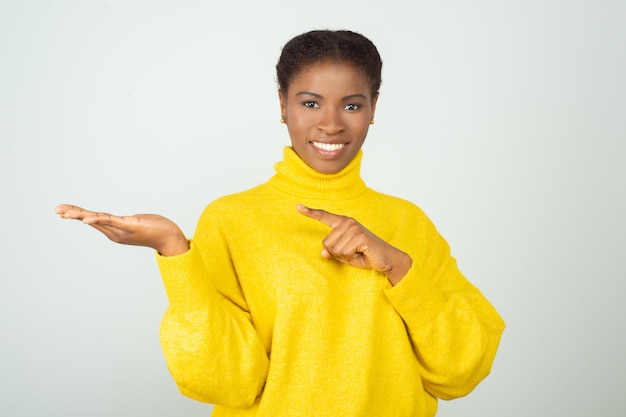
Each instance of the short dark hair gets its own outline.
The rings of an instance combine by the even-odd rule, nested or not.
[[[371,87],[372,97],[378,93],[381,83],[382,61],[375,45],[367,38],[361,34],[345,30],[332,31],[328,30],[315,30],[298,35],[285,44],[276,67],[278,85],[280,89],[286,92],[293,79],[303,70],[316,63],[329,62],[343,63],[351,65],[361,72],[368,78]]]

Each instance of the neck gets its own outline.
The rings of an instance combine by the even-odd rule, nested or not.
[[[366,186],[360,176],[360,169],[362,157],[362,150],[358,153],[352,161],[341,171],[331,174],[324,174],[314,170],[303,161],[291,147],[284,147],[284,160],[275,165],[276,174],[270,179],[271,184],[282,191],[302,197],[326,200],[342,200],[356,197],[366,190]]]

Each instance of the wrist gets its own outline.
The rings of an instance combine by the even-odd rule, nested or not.
[[[180,255],[188,251],[190,247],[189,242],[183,235],[174,239],[169,239],[165,242],[159,248],[155,248],[161,256],[169,257],[174,256]]]
[[[399,254],[390,271],[386,275],[387,278],[393,286],[397,285],[404,277],[408,272],[412,266],[412,260],[410,256],[405,252],[399,251]]]

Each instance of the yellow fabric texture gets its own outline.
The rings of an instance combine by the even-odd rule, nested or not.
[[[468,394],[490,371],[504,325],[496,310],[459,271],[446,243],[423,212],[414,204],[369,189],[360,177],[361,153],[342,171],[335,174],[320,174],[309,167],[287,146],[283,160],[275,165],[276,174],[267,182],[255,188],[213,201],[203,212],[187,253],[173,257],[156,256],[170,304],[161,326],[161,344],[171,373],[183,395],[216,405],[212,416],[434,416],[438,398],[451,399]],[[330,231],[328,226],[297,213],[297,203],[352,217],[381,238],[411,255],[412,268],[395,288],[377,271],[350,267],[321,257],[322,241]]]

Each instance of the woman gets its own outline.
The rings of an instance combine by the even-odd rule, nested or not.
[[[116,242],[154,247],[170,304],[161,326],[161,340],[168,366],[182,393],[198,400],[216,404],[214,416],[434,416],[438,398],[450,399],[468,394],[490,371],[504,324],[489,302],[460,273],[446,243],[423,212],[412,203],[368,189],[360,177],[361,149],[376,110],[382,63],[374,45],[362,35],[346,31],[313,31],[296,37],[285,45],[277,66],[281,120],[288,128],[292,146],[284,149],[284,160],[276,165],[276,173],[269,181],[250,190],[218,199],[204,210],[193,238],[189,241],[174,223],[158,215],[115,216],[61,204],[56,210],[63,218],[80,219]]]

